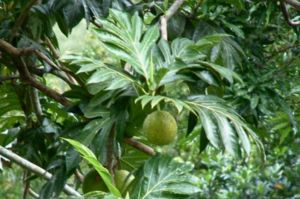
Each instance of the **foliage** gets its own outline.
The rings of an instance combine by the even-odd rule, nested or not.
[[[82,162],[82,157],[98,171],[111,193],[90,193],[84,197],[117,198],[122,196],[115,186],[112,178],[116,169],[126,169],[135,174],[135,180],[128,190],[127,198],[297,198],[299,182],[299,106],[299,27],[287,25],[297,21],[297,17],[287,23],[286,15],[279,5],[286,1],[263,1],[219,0],[215,1],[187,0],[172,14],[173,6],[181,1],[79,0],[74,1],[46,0],[38,1],[2,0],[0,7],[0,145],[9,148],[28,160],[52,173],[53,177],[42,185],[35,186],[37,175],[24,171],[25,187],[31,186],[38,191],[40,198],[59,198],[66,182],[76,189],[81,186],[77,176],[70,182],[74,173],[85,173],[86,163]],[[177,140],[167,147],[153,146],[142,133],[142,125],[146,116],[157,110],[167,111],[174,116],[178,125]],[[92,37],[88,48],[81,53],[60,55],[61,42],[57,38],[54,26],[67,37],[83,18]],[[167,40],[165,40],[163,23],[164,16],[167,20]],[[288,10],[290,16],[296,16],[292,4]],[[62,136],[72,147],[64,142]],[[143,144],[150,144],[151,149]]]
[[[92,151],[91,151],[83,145],[78,142],[74,140],[67,139],[63,139],[65,140],[69,143],[81,154],[83,158],[89,162],[96,170],[99,174],[103,180],[109,191],[114,195],[118,197],[121,196],[121,195],[117,188],[113,185],[112,178],[108,170],[99,163],[96,157],[93,153]]]

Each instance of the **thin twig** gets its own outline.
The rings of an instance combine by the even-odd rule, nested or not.
[[[0,76],[0,83],[4,81],[14,80],[20,78],[19,76]]]
[[[166,19],[168,20],[176,13],[179,8],[184,2],[186,0],[176,0],[167,11],[165,15]]]
[[[42,107],[40,103],[38,90],[35,88],[31,88],[30,93],[31,91],[31,96],[34,109],[35,112],[39,122],[42,122],[43,116]]]
[[[9,43],[1,39],[0,40],[0,50],[2,50],[6,52],[12,56],[13,58],[12,62],[13,61],[17,68],[23,81],[27,82],[28,83],[32,86],[36,88],[48,96],[52,98],[60,103],[65,106],[70,106],[71,102],[69,101],[56,91],[44,85],[39,82],[32,76],[27,67],[25,63],[20,56],[22,55],[26,55],[33,52],[39,52],[37,51],[32,51],[32,49],[30,49],[22,48],[24,49],[16,48]]]
[[[166,12],[165,15],[161,16],[160,21],[160,27],[162,38],[166,40],[168,39],[167,36],[167,23],[169,19],[173,16],[184,2],[184,0],[176,0]]]
[[[48,180],[49,180],[52,178],[52,174],[48,172],[42,168],[23,158],[9,150],[1,146],[0,147],[0,154],[6,158],[25,168],[38,175]],[[68,194],[68,195],[72,195],[80,197],[82,195],[67,184],[64,187],[64,192]]]
[[[73,83],[75,82],[71,80],[68,75],[59,70],[54,70],[50,72],[52,74],[58,77],[67,83],[67,84],[72,85],[76,85],[76,83]]]
[[[280,2],[281,9],[285,19],[290,26],[298,26],[300,25],[300,21],[296,21],[296,22],[291,20],[290,18],[290,14],[289,13],[286,5],[286,1],[282,0]]]
[[[67,82],[74,84],[73,78],[76,80],[81,87],[84,87],[85,85],[73,72],[66,68],[60,65],[60,61],[59,64],[59,66],[57,65],[45,55],[39,51],[35,49],[29,48],[16,48],[9,43],[2,39],[0,39],[0,49],[1,49],[14,56],[20,57],[21,56],[26,56],[34,54],[35,55],[39,58],[43,60],[47,63],[54,69],[59,71],[60,70],[64,72],[68,75],[69,79],[69,81]]]
[[[39,58],[43,60],[47,63],[52,67],[57,70],[59,70],[59,67],[51,60],[45,55],[42,53],[34,49],[28,49],[27,53],[30,54],[34,54]],[[28,54],[23,54],[26,55]]]
[[[33,77],[28,70],[26,65],[24,61],[23,60],[19,58],[15,58],[14,62],[23,80],[24,81],[28,83],[32,86],[36,88],[48,96],[65,106],[70,106],[71,104],[71,102],[61,95],[61,94],[54,90],[42,84]]]
[[[54,46],[48,37],[45,38],[46,44],[50,50],[53,54],[56,59],[58,59],[60,56],[58,52],[55,48]]]
[[[166,16],[161,16],[160,21],[160,25],[161,35],[164,40],[168,40],[167,34],[168,36],[167,29],[167,21],[165,17]]]
[[[75,171],[75,175],[79,180],[82,184],[83,183],[84,177],[81,172],[77,169]]]
[[[149,155],[154,156],[156,153],[153,148],[150,147],[138,141],[133,139],[134,138],[126,138],[125,137],[124,142],[127,144],[145,153]]]
[[[79,77],[78,79],[78,76],[64,66],[63,62],[62,62],[59,60],[60,56],[58,51],[55,48],[51,42],[49,38],[46,37],[46,43],[52,53],[57,60],[56,62],[58,67],[64,72],[69,80],[63,79],[67,82],[71,84],[75,84],[75,80],[81,87],[85,87],[85,85]]]
[[[293,7],[294,9],[299,10],[300,10],[300,2],[296,0],[285,0],[285,2]]]
[[[39,198],[39,194],[38,194],[30,188],[29,187],[28,193],[34,198],[38,199]]]
[[[59,69],[59,67],[45,55],[39,51],[35,49],[31,48],[17,48],[13,46],[9,43],[2,39],[0,39],[0,49],[1,49],[12,55],[17,56],[26,56],[34,54],[39,58],[43,60],[49,64],[51,66],[56,69]]]
[[[24,173],[23,179],[24,178],[23,180],[25,185],[24,184],[23,199],[26,199],[27,197],[27,195],[29,191],[30,185],[30,181],[27,180],[27,177],[29,174],[28,170],[25,170]]]
[[[104,26],[103,25],[99,23],[99,22],[94,19],[90,22],[98,28],[100,29]]]
[[[70,80],[70,81],[74,83],[74,78],[78,84],[83,88],[85,88],[85,84],[75,73],[71,71],[67,68],[62,65],[61,66],[62,62],[61,61],[57,61],[59,62],[60,70],[66,73],[68,76]]]

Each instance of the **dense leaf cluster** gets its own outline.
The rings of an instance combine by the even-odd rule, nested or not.
[[[61,195],[65,184],[76,174],[74,188],[80,187],[80,173],[88,170],[80,155],[97,170],[111,193],[92,193],[85,197],[121,198],[121,192],[115,187],[112,176],[117,168],[127,169],[136,176],[124,198],[241,198],[296,197],[299,174],[299,134],[298,130],[299,116],[299,27],[289,27],[277,1],[261,1],[219,0],[215,1],[187,0],[170,16],[170,12],[179,1],[82,0],[11,0],[2,0],[0,4],[0,145],[10,149],[28,160],[52,173],[53,177],[37,189],[40,198],[56,198]],[[178,128],[177,140],[167,147],[152,146],[142,133],[142,124],[148,114],[161,109],[169,112],[177,119]],[[54,28],[55,24],[67,37],[83,18],[88,27],[96,37],[93,41],[101,44],[106,54],[97,54],[92,47],[81,54],[60,55],[58,41]],[[33,173],[25,172],[25,188],[38,177]],[[168,41],[162,34],[164,30],[162,18],[169,16],[166,29]],[[231,160],[232,158],[247,158],[247,166]],[[63,86],[48,84],[50,78],[64,82]],[[266,164],[264,172],[258,176],[261,164]],[[0,170],[3,160],[0,155]],[[298,14],[289,9],[291,15]]]

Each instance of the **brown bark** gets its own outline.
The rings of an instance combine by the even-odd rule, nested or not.
[[[132,139],[134,138],[126,138],[125,137],[124,142],[127,144],[145,153],[149,155],[154,156],[156,153],[153,148],[150,147],[142,143],[137,141],[137,140]]]
[[[52,178],[52,174],[48,172],[42,168],[23,158],[9,150],[1,146],[0,147],[0,155],[1,155],[10,160],[36,174],[37,174],[46,179],[49,180]],[[64,188],[64,192],[68,194],[68,195],[81,196],[81,194],[79,193],[71,187],[67,185],[65,185]]]
[[[184,2],[184,0],[176,0],[166,12],[165,15],[163,15],[160,19],[160,26],[161,34],[163,39],[168,40],[167,35],[167,23],[170,18],[177,12],[180,7]]]
[[[42,92],[46,95],[62,104],[62,105],[66,106],[70,106],[71,102],[69,101],[56,91],[52,89],[47,87],[39,82],[32,76],[27,67],[25,63],[22,59],[21,56],[34,54],[45,60],[47,62],[52,66],[56,65],[47,57],[34,49],[28,48],[16,48],[9,43],[1,39],[0,40],[0,50],[1,50],[8,53],[9,54],[13,57],[13,62],[15,65],[20,74],[21,79],[25,82],[29,84]]]

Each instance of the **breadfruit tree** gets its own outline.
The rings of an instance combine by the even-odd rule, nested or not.
[[[287,7],[287,4],[298,10],[298,2],[280,1],[281,6],[276,2],[246,2],[238,0],[202,1],[187,0],[165,1],[95,0],[33,0],[29,1],[13,0],[2,0],[0,4],[0,93],[0,146],[0,157],[3,162],[11,161],[25,167],[24,194],[37,194],[33,192],[30,185],[32,180],[39,176],[48,179],[38,191],[39,198],[56,198],[63,192],[74,196],[123,198],[199,198],[199,180],[192,163],[184,163],[185,157],[180,157],[180,146],[197,145],[197,155],[208,148],[215,148],[227,154],[241,158],[249,157],[254,153],[265,159],[265,154],[263,145],[255,131],[258,121],[266,114],[263,94],[248,97],[254,93],[249,75],[255,76],[251,66],[262,64],[259,55],[262,46],[256,47],[254,41],[275,43],[270,36],[256,33],[264,26],[273,29],[267,25],[276,12],[283,13],[273,18],[279,26],[294,25],[298,22],[289,18],[295,12]],[[58,41],[53,26],[57,25],[62,33],[67,36],[82,19],[86,20],[87,28],[91,29],[106,54],[70,54],[61,56]],[[48,79],[49,74],[63,81],[65,86],[59,90],[57,85],[49,84]],[[274,93],[274,100],[283,100],[279,93]],[[264,13],[263,25],[256,13]],[[244,93],[235,93],[244,89],[249,95],[245,97]],[[86,162],[93,167],[86,170]],[[74,186],[70,186],[70,179],[74,179]],[[276,55],[269,55],[271,59]]]

